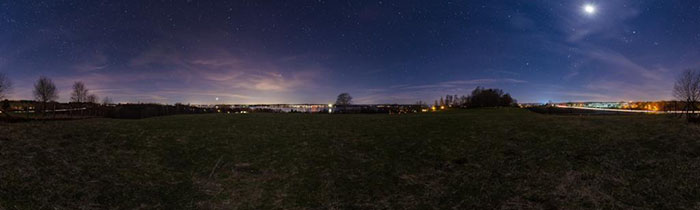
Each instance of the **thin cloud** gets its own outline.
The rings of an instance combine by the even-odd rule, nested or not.
[[[109,65],[107,56],[103,53],[98,51],[85,56],[87,59],[74,65],[73,64],[73,69],[76,71],[81,73],[90,72],[101,70],[107,68]]]
[[[302,56],[263,59],[257,58],[247,58],[235,55],[227,51],[220,49],[203,50],[204,52],[188,54],[172,52],[165,50],[154,49],[132,60],[131,65],[135,67],[148,69],[152,65],[166,65],[185,73],[191,77],[189,81],[205,81],[215,86],[250,90],[287,92],[314,86],[317,77],[324,71],[322,66],[315,65],[298,65],[299,60],[304,61]]]
[[[367,104],[395,103],[412,104],[418,101],[431,102],[432,100],[448,94],[452,95],[456,94],[461,95],[467,95],[476,86],[482,85],[515,84],[528,83],[524,80],[508,78],[497,79],[489,78],[483,79],[461,80],[456,80],[420,85],[394,85],[387,88],[371,88],[361,89],[350,93],[357,93],[354,100],[356,103]]]
[[[603,62],[607,64],[611,65],[612,69],[616,70],[628,76],[634,77],[639,76],[646,78],[646,79],[659,80],[661,79],[659,72],[654,71],[643,66],[631,60],[627,57],[619,53],[614,51],[602,50],[594,50],[587,54],[590,56],[590,57]]]
[[[561,30],[567,34],[567,41],[573,43],[580,42],[587,38],[594,37],[605,39],[618,39],[625,30],[630,28],[625,22],[640,15],[640,11],[631,6],[624,6],[627,5],[640,4],[636,1],[624,1],[627,3],[614,2],[610,2],[599,2],[595,4],[599,11],[594,15],[588,15],[581,12],[580,5],[570,4],[565,9],[557,10],[563,12],[557,15],[562,19]],[[580,15],[571,15],[572,12]]]
[[[411,86],[402,87],[401,89],[421,89],[450,88],[463,87],[466,85],[473,85],[496,84],[519,83],[527,83],[527,81],[515,79],[507,78],[505,79],[482,79],[464,80],[460,80],[448,81],[431,84]]]
[[[562,99],[565,101],[570,101],[568,102],[577,101],[609,101],[613,99],[613,98],[608,95],[604,94],[591,92],[573,91],[548,91],[541,93],[543,94]]]

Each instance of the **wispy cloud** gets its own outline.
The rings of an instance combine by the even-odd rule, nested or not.
[[[656,80],[660,80],[661,78],[658,71],[655,71],[645,67],[631,60],[627,57],[617,52],[608,50],[598,49],[589,51],[588,55],[592,58],[598,60],[611,66],[611,70],[612,69],[621,73],[629,77],[635,77],[640,76],[649,79]]]
[[[630,28],[625,22],[637,16],[641,13],[636,7],[631,5],[640,4],[636,1],[598,1],[596,5],[598,12],[594,15],[587,15],[581,11],[580,5],[572,5],[573,7],[566,9],[559,10],[562,14],[558,14],[562,20],[562,30],[568,34],[567,41],[572,42],[579,42],[587,38],[594,36],[604,39],[619,39],[619,35]]]
[[[409,86],[401,87],[401,89],[443,89],[448,88],[463,87],[467,85],[476,85],[495,84],[518,83],[526,83],[527,81],[509,78],[502,79],[480,79],[464,80],[460,80],[446,81],[437,83],[420,85]]]
[[[82,61],[72,66],[72,68],[76,71],[81,73],[101,70],[107,68],[109,65],[107,56],[105,55],[100,51],[97,51],[85,56],[85,60]]]
[[[574,101],[606,101],[617,100],[611,96],[606,94],[598,93],[587,91],[565,90],[562,91],[558,90],[553,91],[545,91],[540,94],[545,95],[553,98],[557,98],[560,102],[565,101],[569,102]]]
[[[316,79],[324,70],[320,65],[300,65],[293,63],[300,59],[298,56],[292,57],[247,58],[243,56],[238,56],[221,49],[212,49],[192,55],[179,53],[172,53],[167,50],[154,49],[132,60],[131,66],[138,69],[142,68],[147,69],[151,66],[167,66],[173,69],[172,73],[180,73],[187,76],[189,81],[205,81],[212,85],[231,88],[261,91],[274,91],[285,92],[314,86]]]
[[[372,104],[375,103],[414,103],[420,100],[425,101],[430,101],[446,94],[457,94],[461,95],[468,94],[471,90],[477,86],[491,86],[511,84],[522,84],[527,83],[527,81],[509,78],[481,78],[483,79],[460,80],[453,80],[434,83],[414,85],[403,84],[377,88],[368,88],[357,91],[357,96],[354,100],[358,103]]]
[[[673,84],[672,82],[656,83],[645,82],[635,83],[623,82],[607,80],[589,82],[583,89],[590,92],[603,94],[617,100],[660,100],[671,99],[671,92]]]
[[[308,55],[283,56],[271,55],[261,55],[251,56],[234,54],[222,48],[212,47],[188,51],[177,50],[157,45],[132,58],[125,65],[115,66],[108,66],[109,58],[99,52],[82,62],[78,62],[70,67],[71,72],[51,76],[59,89],[59,101],[68,101],[73,82],[82,80],[92,92],[103,97],[107,96],[118,102],[151,102],[168,103],[194,101],[205,103],[227,102],[232,103],[251,103],[263,101],[283,102],[287,100],[293,100],[296,94],[317,88],[323,81],[320,76],[327,71],[325,67],[314,61],[318,58]],[[22,98],[31,98],[32,77],[25,81],[17,81],[24,86],[12,96]]]

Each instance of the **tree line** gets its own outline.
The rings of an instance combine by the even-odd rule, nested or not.
[[[434,101],[433,107],[437,109],[442,109],[451,107],[454,108],[470,108],[493,107],[502,107],[517,106],[517,102],[509,93],[505,93],[503,90],[495,88],[486,88],[478,86],[468,95],[464,95],[460,96],[456,95],[446,95],[446,96]],[[423,101],[419,101],[418,104],[425,106],[428,106]]]
[[[81,81],[75,81],[72,86],[72,91],[70,95],[69,103],[58,103],[58,90],[52,79],[42,76],[35,82],[32,93],[36,102],[29,102],[36,105],[36,112],[40,112],[42,118],[46,113],[52,110],[53,118],[56,118],[57,108],[61,109],[70,116],[76,115],[85,116],[99,116],[113,118],[132,119],[136,119],[159,116],[178,114],[215,113],[217,110],[213,108],[205,108],[181,104],[170,105],[154,104],[112,104],[112,100],[108,97],[104,97],[100,105],[99,98],[96,94],[91,93],[90,89]],[[11,110],[7,97],[12,87],[12,81],[4,74],[0,73],[0,100],[2,103],[0,110],[6,116],[5,120],[16,121],[28,120],[28,118],[21,119],[9,115],[7,111]],[[32,108],[23,110],[25,114]]]
[[[53,80],[45,76],[41,76],[34,84],[32,93],[39,106],[37,110],[43,114],[44,114],[50,109],[49,104],[56,102],[59,98],[58,94],[58,90]],[[98,104],[99,97],[95,94],[90,93],[90,90],[86,87],[84,83],[80,81],[76,81],[73,85],[69,103],[71,106],[69,110],[76,109],[83,109],[93,107]],[[0,101],[3,101],[2,106],[0,110],[9,110],[9,104],[7,100],[7,97],[11,89],[13,84],[9,78],[4,74],[0,73]],[[112,100],[108,97],[103,98],[103,104],[110,104]]]
[[[489,88],[477,87],[468,95],[447,95],[434,102],[434,107],[448,107],[467,108],[515,106],[517,102],[510,94],[496,88]],[[673,95],[681,105],[680,109],[689,121],[700,121],[700,110],[698,107],[700,100],[700,71],[693,69],[687,69],[678,76],[673,88]],[[48,103],[58,100],[58,91],[53,81],[49,77],[41,76],[34,85],[33,95],[37,102],[41,104],[40,110],[43,115],[48,109]],[[72,87],[73,90],[70,97],[71,104],[75,104],[81,108],[85,108],[85,106],[98,104],[98,96],[91,93],[82,81],[75,81]],[[13,86],[12,81],[4,74],[0,72],[0,101],[4,101],[0,109],[4,115],[9,108],[7,101],[7,97]],[[349,106],[352,102],[352,97],[347,93],[341,93],[336,100],[336,106]],[[110,104],[112,100],[105,96],[102,104]],[[419,100],[418,105],[426,106],[428,105]]]

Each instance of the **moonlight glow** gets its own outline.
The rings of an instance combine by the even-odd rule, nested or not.
[[[585,6],[584,4],[583,10],[585,13],[591,15],[596,13],[596,7],[594,5],[590,4],[586,4]]]

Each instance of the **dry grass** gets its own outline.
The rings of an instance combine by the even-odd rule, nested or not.
[[[190,115],[134,120],[96,119],[73,121],[0,124],[0,209],[333,209],[608,209],[697,209],[700,205],[700,128],[675,119],[657,115],[608,116],[557,116],[541,115],[515,109],[484,109],[431,114],[407,115],[307,115],[302,114]]]

